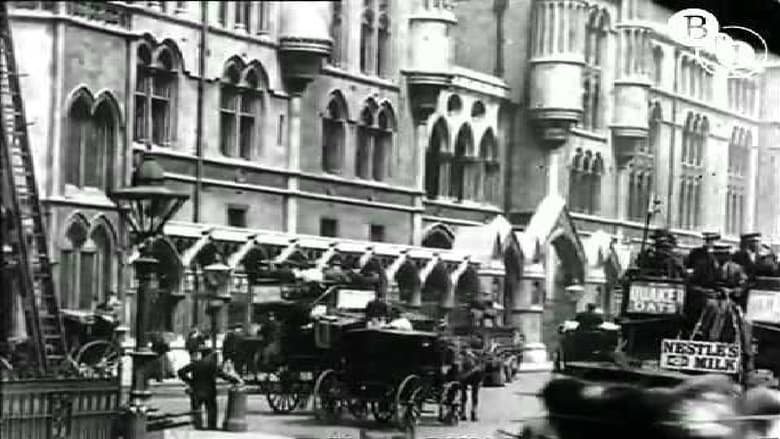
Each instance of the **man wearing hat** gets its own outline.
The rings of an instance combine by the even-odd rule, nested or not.
[[[748,276],[752,279],[757,275],[759,259],[759,251],[761,234],[754,232],[741,235],[740,244],[740,249],[734,254],[733,261],[742,266]]]
[[[703,245],[692,250],[686,259],[685,264],[686,268],[694,270],[690,282],[703,287],[711,287],[716,282],[718,275],[719,264],[714,253],[714,248],[715,242],[721,238],[719,233],[705,232],[703,235],[704,241]]]
[[[685,272],[683,265],[678,259],[674,250],[677,244],[675,236],[670,231],[663,229],[657,229],[653,234],[654,245],[646,251],[646,255],[640,255],[640,267],[651,270],[656,275],[679,278],[684,276]]]
[[[200,411],[201,407],[205,406],[207,413],[207,430],[217,430],[217,394],[216,381],[218,377],[235,384],[243,384],[241,377],[228,375],[219,367],[216,352],[205,346],[200,347],[202,358],[194,361],[185,366],[178,371],[178,376],[187,386],[191,401],[191,408],[194,413],[193,423],[196,429],[203,429],[202,418]]]

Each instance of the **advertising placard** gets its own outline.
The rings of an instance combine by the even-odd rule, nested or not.
[[[748,297],[747,306],[746,319],[751,322],[759,322],[776,324],[780,322],[780,291],[754,290],[750,290]]]
[[[278,301],[282,300],[282,291],[280,285],[253,285],[251,291],[252,289],[252,303],[259,304],[271,302]]]
[[[374,290],[341,289],[338,292],[337,308],[344,309],[350,309],[354,310],[359,309],[364,309],[369,302],[375,298],[376,294]]]
[[[630,287],[627,309],[628,313],[654,314],[661,315],[671,315],[681,313],[686,293],[683,284],[660,282],[633,282]]]
[[[660,367],[664,369],[687,371],[695,371],[730,374],[735,374],[740,371],[741,359],[741,350],[739,344],[669,339],[663,339],[661,344]]]

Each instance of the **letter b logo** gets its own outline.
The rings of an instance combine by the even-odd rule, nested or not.
[[[691,8],[679,11],[670,17],[667,23],[668,30],[671,36],[685,45],[701,49],[709,48],[713,47],[720,28],[717,18],[709,12],[701,9]]]

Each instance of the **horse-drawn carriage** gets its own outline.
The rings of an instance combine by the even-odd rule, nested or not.
[[[70,357],[83,373],[104,376],[117,376],[121,355],[121,347],[117,337],[116,330],[120,323],[112,312],[101,308],[94,312],[88,311],[62,309],[62,313],[64,326],[69,348]]]
[[[468,327],[453,328],[453,332],[456,336],[468,338],[478,343],[473,349],[481,355],[484,365],[485,385],[496,386],[501,386],[512,381],[519,369],[522,358],[522,353],[524,342],[523,337],[518,328],[498,326],[494,327]]]
[[[753,371],[753,344],[750,337],[750,327],[744,314],[746,302],[750,302],[750,290],[742,278],[740,267],[731,260],[730,248],[724,246],[703,255],[707,258],[700,264],[692,259],[699,257],[692,251],[687,270],[675,252],[675,239],[669,232],[656,231],[654,245],[638,256],[636,267],[627,271],[621,283],[621,309],[615,325],[574,325],[564,330],[558,362],[564,371],[583,377],[638,381],[643,383],[668,385],[681,382],[690,374],[714,373],[725,374],[743,383]]]
[[[314,402],[315,414],[320,420],[335,421],[345,410],[358,418],[365,418],[370,410],[376,420],[385,423],[395,420],[402,428],[415,423],[426,410],[426,404],[437,405],[439,421],[453,424],[458,422],[460,411],[459,397],[461,386],[454,372],[447,368],[454,363],[455,350],[439,334],[431,332],[410,331],[376,328],[346,330],[337,348],[340,360],[336,368],[323,371],[318,377],[314,390]]]

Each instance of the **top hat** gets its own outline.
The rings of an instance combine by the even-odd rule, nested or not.
[[[708,242],[712,241],[716,241],[720,239],[721,237],[720,233],[714,232],[703,232],[702,235],[703,239]]]
[[[756,240],[760,239],[761,235],[761,233],[757,232],[753,232],[749,233],[745,233],[740,236],[741,241],[749,241]]]

